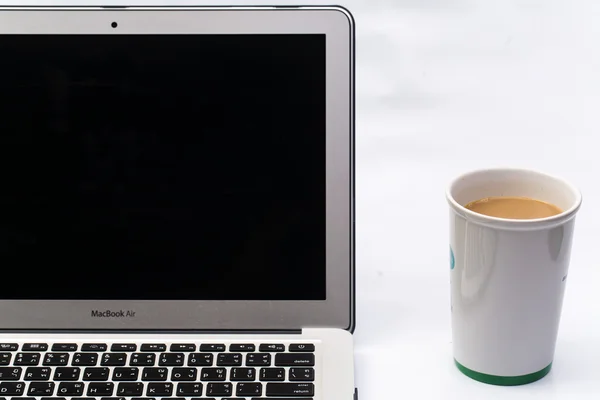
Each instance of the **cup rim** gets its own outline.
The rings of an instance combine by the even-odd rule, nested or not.
[[[509,229],[524,230],[528,230],[559,225],[573,218],[581,206],[582,202],[582,195],[579,189],[568,181],[558,176],[533,169],[525,168],[503,167],[497,167],[493,168],[484,168],[471,170],[463,173],[452,179],[446,189],[446,199],[454,211],[469,219],[484,225],[495,227],[503,227]],[[473,175],[488,172],[503,172],[520,172],[531,173],[553,179],[558,181],[570,190],[574,194],[575,200],[573,205],[559,214],[544,218],[526,219],[513,219],[496,217],[480,214],[470,210],[458,203],[452,195],[452,190],[459,181]]]

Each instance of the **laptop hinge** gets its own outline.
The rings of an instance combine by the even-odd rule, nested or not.
[[[89,334],[91,333],[96,334],[100,333],[113,334],[154,334],[158,333],[181,334],[259,334],[263,335],[264,334],[301,334],[303,329],[269,330],[170,330],[166,329],[154,330],[149,329],[145,330],[135,329],[114,329],[100,330],[96,329],[92,330],[88,329],[28,329],[24,330],[10,329],[0,329],[0,333],[38,333],[47,334],[51,333],[62,334],[66,333],[75,334]]]

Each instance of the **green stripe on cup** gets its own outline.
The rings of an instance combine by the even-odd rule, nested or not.
[[[552,366],[552,362],[546,367],[539,371],[530,374],[518,376],[499,376],[486,374],[474,371],[467,368],[460,364],[458,361],[454,360],[457,367],[463,374],[473,379],[484,383],[501,386],[514,386],[528,384],[539,380],[545,376],[550,372]]]

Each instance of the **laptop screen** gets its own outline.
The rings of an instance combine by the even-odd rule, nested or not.
[[[77,35],[1,35],[0,42],[0,260],[4,299],[274,300],[325,300],[325,35]]]

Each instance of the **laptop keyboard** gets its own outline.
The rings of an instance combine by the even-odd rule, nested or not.
[[[170,343],[53,343],[0,343],[0,400],[18,399],[23,400],[66,400],[71,398],[85,400],[221,400],[262,399],[281,400],[285,399],[313,400],[315,395],[315,345],[311,343]]]

